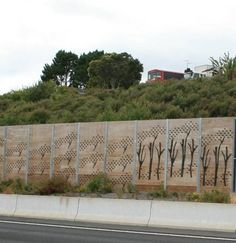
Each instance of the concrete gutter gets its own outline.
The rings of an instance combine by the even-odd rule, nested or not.
[[[201,203],[187,202],[175,202],[147,200],[114,199],[92,198],[64,197],[60,196],[40,196],[18,195],[10,195],[0,194],[0,215],[5,216],[51,219],[62,220],[81,221],[130,225],[158,227],[164,227],[207,230],[225,231],[236,232],[236,205],[230,204]]]

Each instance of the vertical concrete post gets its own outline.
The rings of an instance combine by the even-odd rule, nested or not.
[[[76,184],[79,184],[80,182],[80,123],[78,123],[77,126],[77,150],[76,165]]]
[[[108,122],[105,122],[104,135],[104,166],[103,170],[105,174],[107,171],[107,154],[108,150],[107,152],[108,148],[108,131],[109,127]]]
[[[134,185],[136,182],[136,173],[137,157],[137,144],[138,140],[137,142],[138,137],[137,139],[138,133],[138,121],[136,121],[138,120],[134,121],[134,127],[133,142],[133,154],[132,169],[132,184]]]
[[[4,128],[4,145],[3,158],[3,162],[2,177],[4,181],[6,178],[6,173],[7,157],[7,142],[8,132],[8,128],[6,125]]]
[[[53,123],[51,133],[51,147],[50,162],[50,180],[53,177],[54,173],[54,161],[55,145],[55,126]]]
[[[164,190],[167,190],[167,186],[168,170],[168,155],[169,139],[169,121],[170,120],[166,119],[166,131],[165,146],[165,157],[164,172]]]
[[[232,150],[232,155],[233,153],[232,160],[232,184],[231,186],[232,190],[230,191],[235,192],[236,192],[236,133],[235,135],[236,131],[236,118],[233,118],[232,124],[233,128],[232,129],[233,133]]]
[[[202,147],[201,149],[202,141],[202,118],[199,118],[198,123],[199,128],[198,137],[198,150],[197,167],[197,178],[196,176],[197,182],[197,192],[200,192],[201,182],[201,159]]]
[[[30,152],[30,143],[32,127],[31,125],[28,125],[27,132],[27,149],[25,157],[25,182],[27,185],[28,181],[28,172],[29,168]]]

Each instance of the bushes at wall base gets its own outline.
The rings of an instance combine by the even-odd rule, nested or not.
[[[210,192],[205,192],[201,194],[200,198],[200,202],[204,202],[221,203],[230,203],[230,194],[226,192],[222,192],[215,190],[214,190]]]
[[[61,176],[57,177],[53,177],[53,178],[46,181],[42,183],[41,184],[38,191],[40,195],[46,195],[55,194],[59,194],[68,192],[73,191],[73,187],[64,177],[60,177]]]
[[[51,179],[44,181],[36,183],[36,182],[32,183],[30,182],[26,184],[25,181],[19,178],[12,180],[14,179],[5,180],[7,181],[2,181],[0,184],[0,193],[11,194],[29,194],[33,195],[36,194],[43,195],[60,194],[65,193],[71,191],[73,191],[73,186],[63,177],[56,177]]]
[[[230,194],[226,192],[216,191],[218,190],[214,190],[210,191],[206,191],[202,193],[189,193],[187,196],[187,200],[190,201],[201,202],[218,203],[230,203]]]
[[[87,192],[98,193],[108,193],[112,192],[112,183],[111,181],[106,174],[102,173],[99,174],[94,177],[94,178],[89,181],[86,187],[87,191]]]
[[[14,179],[9,179],[1,182],[0,185],[0,191],[1,193],[10,194],[37,194],[38,192],[38,186],[35,184],[30,183],[26,184],[22,179],[18,178]]]
[[[26,184],[25,181],[19,178],[5,180],[0,183],[0,193],[11,194],[19,194],[42,195],[62,194],[69,193],[74,193],[76,196],[76,193],[101,193],[99,194],[111,193],[113,190],[112,182],[106,174],[100,173],[92,178],[84,187],[76,186],[71,185],[65,178],[60,176],[49,179],[45,181],[36,183],[37,182],[32,183],[30,182]],[[163,189],[165,188],[162,187],[156,191],[152,192],[148,194],[146,199],[162,199],[174,201],[187,201],[198,202],[221,203],[234,203],[236,202],[235,198],[231,199],[229,193],[215,190],[211,191],[207,191],[200,193],[195,192],[191,193],[177,192],[169,192]],[[127,192],[131,194],[139,193],[134,185],[131,184],[127,186]]]
[[[160,188],[160,189],[156,191],[149,194],[150,197],[154,199],[156,198],[163,199],[171,200],[176,201],[183,201],[200,202],[219,203],[230,203],[231,197],[230,199],[230,195],[228,192],[216,191],[218,190],[207,191],[200,193],[195,192],[191,193],[177,192],[169,192],[165,190],[163,189],[165,188]]]
[[[152,192],[149,194],[152,198],[160,198],[162,199],[170,197],[170,194],[165,190],[163,186],[161,186],[159,190]]]

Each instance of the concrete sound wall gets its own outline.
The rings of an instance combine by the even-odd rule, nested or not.
[[[214,189],[232,191],[234,176],[233,164],[234,130],[234,118],[202,118],[197,119],[182,119],[135,121],[106,122],[39,125],[0,127],[0,180],[20,177],[26,181],[43,180],[56,176],[62,176],[72,183],[86,184],[93,176],[101,172],[107,173],[114,184],[124,188],[131,183],[146,191],[161,185],[170,190],[180,190],[191,191],[210,190]]]

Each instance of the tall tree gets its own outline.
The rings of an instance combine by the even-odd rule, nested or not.
[[[75,81],[75,70],[77,66],[78,62],[78,56],[75,54],[71,52],[67,52],[63,50],[59,50],[56,54],[53,60],[51,65],[47,64],[46,63],[42,72],[41,79],[43,81],[45,81],[54,80],[57,85],[66,86],[74,86],[73,84]]]
[[[114,89],[119,87],[128,88],[132,85],[140,83],[141,77],[141,72],[143,72],[143,66],[138,59],[134,59],[130,54],[124,53],[116,54],[118,53],[109,53],[104,55],[98,60],[90,61],[88,70],[89,76],[89,86],[97,86],[103,88]]]
[[[78,61],[75,72],[75,81],[73,84],[74,87],[86,87],[89,80],[88,70],[89,64],[91,61],[98,60],[104,55],[104,51],[100,51],[96,50],[95,51],[87,53],[88,54],[83,53],[78,59]]]

